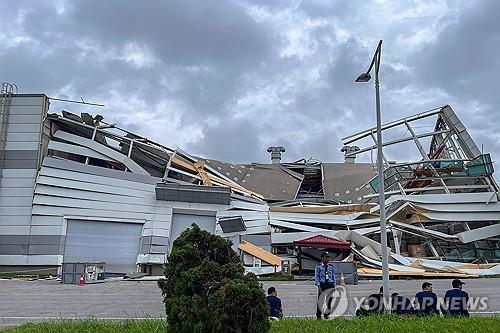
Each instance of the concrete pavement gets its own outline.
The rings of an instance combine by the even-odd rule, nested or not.
[[[76,285],[64,285],[54,281],[36,281],[0,280],[0,293],[2,301],[0,305],[0,326],[18,325],[22,323],[52,319],[93,317],[105,319],[116,319],[152,317],[156,318],[165,316],[160,289],[154,281],[114,281],[98,284],[88,284],[82,288]],[[270,286],[276,287],[284,306],[284,315],[289,316],[315,316],[317,291],[312,281],[277,281],[275,282],[263,282],[263,286],[266,290]],[[473,297],[485,297],[487,307],[478,312],[485,314],[493,312],[500,312],[500,279],[495,277],[490,279],[470,279],[466,280],[465,290]],[[349,302],[347,314],[353,314],[356,307],[355,301],[364,296],[376,292],[381,285],[381,280],[362,280],[358,285],[346,287]],[[393,280],[391,284],[392,291],[411,298],[421,287],[423,280]],[[438,296],[443,296],[446,290],[451,288],[451,279],[441,280],[430,280]]]

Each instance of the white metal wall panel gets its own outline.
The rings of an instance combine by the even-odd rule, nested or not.
[[[153,194],[148,198],[104,193],[98,193],[96,197],[96,192],[61,187],[49,186],[41,184],[37,184],[35,190],[35,194],[65,198],[75,198],[85,200],[91,200],[105,202],[121,203],[130,204],[151,206],[155,206],[155,203]]]
[[[123,188],[111,185],[104,185],[91,183],[87,183],[82,181],[64,179],[45,176],[41,174],[37,180],[37,184],[41,184],[58,187],[66,188],[79,189],[92,192],[97,192],[115,194],[127,196],[138,197],[143,197],[148,194],[152,197],[154,197],[154,192],[148,193],[148,192]]]
[[[456,213],[448,212],[423,212],[421,220],[422,222],[429,222],[442,221],[447,222],[451,221],[472,223],[478,221],[500,221],[500,213],[496,212],[472,212],[466,213],[460,212]],[[426,217],[430,220],[425,221],[423,217]]]
[[[5,196],[5,198],[12,197],[30,197],[30,199],[33,195],[33,188],[31,187],[22,188],[20,187],[16,187],[12,188],[0,188],[0,199],[0,203]]]
[[[30,231],[30,227],[28,226],[10,226],[0,225],[0,235],[29,235]]]
[[[139,249],[142,224],[130,223],[123,223],[92,221],[68,220],[65,249],[64,252],[64,262],[106,262],[106,272],[117,273],[126,273],[136,271],[136,262]]]
[[[11,116],[16,115],[36,115],[40,118],[40,107],[43,103],[43,101],[38,105],[10,105],[9,109],[9,113]]]
[[[31,213],[31,207],[0,207],[0,216],[29,216]]]
[[[82,208],[100,210],[111,211],[139,213],[154,213],[155,209],[151,206],[139,205],[127,203],[105,202],[99,200],[99,194],[96,193],[95,200],[85,200],[69,198],[58,198],[56,204],[53,197],[45,195],[37,195],[33,201],[34,204],[39,205],[56,205],[65,207]]]
[[[25,114],[21,115],[17,114],[11,114],[9,117],[9,124],[37,124],[39,125],[38,129],[40,132],[41,122],[41,115],[39,110],[39,114]],[[40,111],[40,105],[38,108],[39,108]]]
[[[30,226],[31,216],[28,215],[24,216],[11,216],[5,215],[7,216],[0,216],[0,225],[6,225],[15,226],[19,225],[24,226]]]
[[[32,212],[33,215],[58,216],[87,216],[96,217],[115,218],[132,219],[141,220],[150,219],[151,217],[146,214],[142,213],[111,211],[98,210],[79,208],[58,207],[39,205],[34,205]]]
[[[28,261],[28,256],[26,255],[0,255],[0,263],[2,263],[2,265],[16,265],[18,266],[27,265]]]
[[[14,196],[8,197],[10,196],[1,197],[0,202],[0,207],[29,207],[31,210],[32,202],[32,197],[33,196],[30,195],[26,196]]]
[[[30,229],[30,234],[33,235],[61,235],[62,233],[62,228],[64,227],[57,225],[32,225]]]
[[[37,142],[7,142],[5,146],[5,149],[8,150],[37,150],[39,147],[39,143]]]
[[[40,172],[42,175],[56,178],[77,180],[83,182],[93,183],[106,185],[110,185],[116,187],[121,187],[131,189],[146,191],[154,193],[155,185],[146,184],[114,178],[99,176],[77,172],[58,169],[43,166]]]
[[[18,187],[29,188],[29,187],[33,188],[35,183],[35,179],[25,178],[2,178],[0,181],[0,187],[5,189],[6,188],[14,188]]]
[[[483,239],[500,235],[500,223],[496,223],[496,224],[488,226],[475,229],[468,231],[462,232],[457,235],[462,242],[466,243]]]
[[[15,178],[16,179],[31,179],[35,177],[37,172],[35,169],[5,169],[4,171],[3,169],[2,177],[5,179]]]
[[[41,105],[43,105],[45,98],[43,95],[33,95],[29,96],[23,95],[25,96],[21,95],[20,96],[16,96],[12,98],[11,103],[11,108],[25,107],[26,108],[30,107],[33,108],[38,108],[39,109]]]
[[[465,213],[470,212],[500,212],[500,203],[496,202],[493,202],[488,204],[482,203],[470,203],[464,204],[460,203],[442,204],[412,204],[417,210],[421,209],[425,211],[433,211],[446,213],[447,212]]]
[[[7,128],[7,133],[40,133],[40,124],[14,124],[10,123],[8,129]]]
[[[6,137],[8,142],[38,142],[39,138],[39,132],[25,133],[15,133],[17,132],[12,133],[8,132]]]
[[[14,96],[11,101],[6,133],[5,156],[0,184],[0,235],[10,237],[4,238],[5,245],[0,248],[0,265],[24,265],[31,264],[26,255],[29,241],[29,235],[32,234],[31,219],[33,192],[37,170],[37,164],[40,148],[39,142],[43,116],[47,111],[48,104],[45,96],[40,95],[35,97],[21,96]],[[40,245],[35,243],[33,247],[33,253],[46,252],[45,244]],[[51,265],[54,261],[50,260],[43,263],[45,265]],[[17,241],[9,244],[9,239]]]
[[[140,175],[128,172],[98,167],[96,166],[87,165],[73,161],[60,159],[56,158],[46,157],[43,162],[43,166],[52,168],[56,169],[65,170],[87,174],[102,176],[109,178],[120,179],[126,180],[138,183],[143,183],[153,185],[155,185],[159,182],[161,182],[161,178],[153,177],[149,175]]]
[[[49,225],[56,226],[62,226],[63,224],[63,217],[57,216],[36,216],[36,215],[31,217],[31,225],[33,226],[38,225],[42,225],[51,226]]]
[[[194,223],[198,225],[200,229],[205,230],[211,233],[215,233],[215,228],[216,220],[215,216],[198,215],[182,214],[176,213],[174,212],[172,219],[171,232],[170,239],[171,245],[174,240],[178,238],[181,233],[188,228]]]

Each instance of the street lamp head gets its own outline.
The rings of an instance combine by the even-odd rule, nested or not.
[[[358,76],[358,78],[354,81],[357,82],[366,82],[370,81],[371,77],[372,76],[368,73],[363,73]]]

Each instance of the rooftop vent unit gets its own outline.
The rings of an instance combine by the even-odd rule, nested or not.
[[[272,146],[267,149],[267,152],[271,153],[271,158],[272,164],[279,164],[281,161],[281,154],[285,152],[285,148],[281,146]]]
[[[343,146],[341,150],[341,152],[344,152],[345,159],[344,162],[347,163],[353,163],[355,162],[356,154],[353,154],[356,152],[360,150],[361,149],[357,146]]]

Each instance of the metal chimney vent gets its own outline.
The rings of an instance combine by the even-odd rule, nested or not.
[[[341,152],[344,152],[345,159],[344,162],[347,163],[353,163],[355,162],[356,154],[352,154],[360,150],[361,149],[357,146],[343,146],[341,150]]]
[[[285,153],[285,148],[281,146],[272,146],[267,149],[267,152],[271,153],[271,158],[272,164],[279,164],[281,161],[281,155],[284,151]]]

